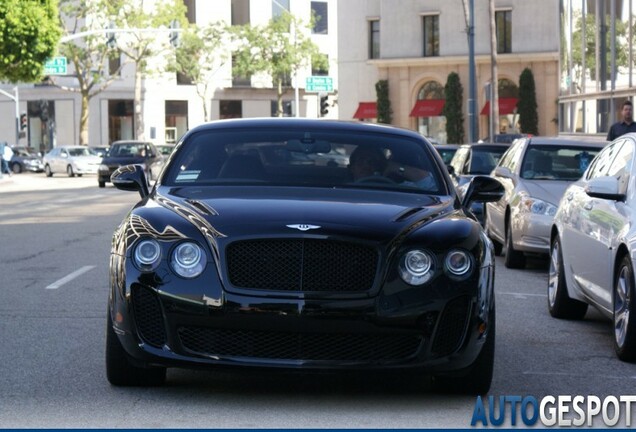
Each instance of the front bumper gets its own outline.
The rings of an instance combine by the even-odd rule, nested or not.
[[[554,216],[540,215],[529,213],[521,213],[512,219],[512,232],[513,244],[516,250],[527,252],[543,254],[548,254],[550,250],[550,234]]]
[[[467,281],[450,285],[445,280],[434,283],[425,290],[410,289],[373,297],[305,299],[252,296],[228,293],[214,283],[196,290],[188,290],[175,284],[156,284],[163,279],[157,275],[139,275],[133,266],[126,265],[126,273],[131,281],[120,293],[114,285],[111,292],[110,311],[116,333],[132,361],[141,365],[192,367],[242,366],[299,369],[388,369],[421,368],[431,372],[445,372],[463,370],[474,362],[488,336],[488,314],[494,307],[492,295],[494,269],[491,265],[481,268]]]

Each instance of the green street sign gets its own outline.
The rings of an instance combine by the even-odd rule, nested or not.
[[[54,57],[46,62],[44,66],[44,75],[67,75],[67,57]]]
[[[305,92],[333,92],[333,78],[328,76],[311,76],[306,78],[306,83]]]

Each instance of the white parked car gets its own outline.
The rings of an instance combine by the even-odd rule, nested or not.
[[[592,160],[607,142],[588,142],[581,140],[541,137],[518,138],[501,158],[491,175],[504,186],[505,192],[502,200],[487,203],[485,210],[485,228],[495,247],[495,253],[500,254],[505,244],[505,266],[509,268],[524,268],[526,253],[548,255],[550,245],[550,230],[558,204],[567,186],[579,179]]]
[[[51,177],[54,173],[60,173],[65,172],[69,177],[80,176],[84,174],[96,174],[103,157],[98,156],[91,152],[87,146],[61,146],[55,148],[50,151],[43,157],[44,169],[47,177]]]
[[[636,133],[630,133],[617,139],[607,146],[594,160],[581,179],[567,189],[560,203],[551,231],[550,263],[548,289],[548,309],[553,318],[582,319],[589,305],[596,307],[602,314],[613,320],[614,330],[614,345],[617,356],[623,361],[636,361],[636,298],[634,276],[636,241],[636,173],[635,164]]]

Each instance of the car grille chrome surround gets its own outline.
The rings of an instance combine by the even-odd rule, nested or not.
[[[361,361],[370,362],[393,361],[407,361],[416,355],[424,339],[422,335],[399,335],[312,333],[296,333],[268,332],[245,330],[229,330],[199,327],[186,326],[178,328],[178,335],[184,348],[193,353],[209,356],[245,357],[278,360],[339,361]]]
[[[132,302],[138,333],[142,340],[150,345],[157,347],[162,347],[166,342],[166,332],[160,304],[158,297],[152,290],[136,285],[132,288]]]
[[[378,262],[378,253],[373,247],[352,243],[318,239],[304,239],[270,239],[248,240],[233,242],[226,248],[226,255],[228,278],[232,285],[239,288],[304,292],[362,292],[370,290],[373,286]]]
[[[431,350],[434,357],[439,357],[444,356],[452,353],[459,348],[467,328],[468,320],[470,316],[469,305],[470,307],[470,300],[468,296],[461,296],[449,301],[442,312],[435,334]]]

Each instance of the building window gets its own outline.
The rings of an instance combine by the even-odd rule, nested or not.
[[[188,128],[188,101],[171,101],[167,100],[165,103],[165,143],[176,143],[181,136],[187,132]]]
[[[429,15],[423,17],[423,56],[439,56],[439,15]]]
[[[292,102],[290,101],[282,101],[282,117],[293,117]],[[277,101],[272,99],[271,104],[271,116],[273,117],[277,117]]]
[[[511,17],[512,11],[509,10],[505,11],[496,11],[495,14],[496,25],[497,41],[497,53],[512,53],[512,43],[511,39],[512,35],[512,21]]]
[[[289,13],[290,11],[290,5],[289,7],[290,0],[272,0],[272,18],[276,19],[285,13]]]
[[[242,100],[222,100],[219,102],[220,114],[219,119],[242,118]]]
[[[328,4],[325,2],[315,1],[311,1],[311,7],[312,17],[314,20],[312,31],[313,34],[328,34]]]
[[[109,132],[109,142],[112,143],[114,141],[128,139],[134,139],[134,131],[133,100],[108,100]]]
[[[196,0],[183,0],[186,7],[186,17],[189,23],[191,24],[195,24],[196,22],[196,10],[195,3],[196,5]]]
[[[232,0],[231,5],[231,25],[244,25],[250,23],[250,13],[249,0]]]
[[[380,57],[380,20],[370,20],[369,23],[369,58],[376,59]]]
[[[121,67],[121,57],[118,55],[113,57],[109,57],[108,68],[109,72],[109,76],[120,75],[121,71],[120,69]]]
[[[312,76],[329,76],[329,60],[328,55],[320,54],[320,62],[316,57],[312,58]],[[323,58],[325,62],[321,61]]]

